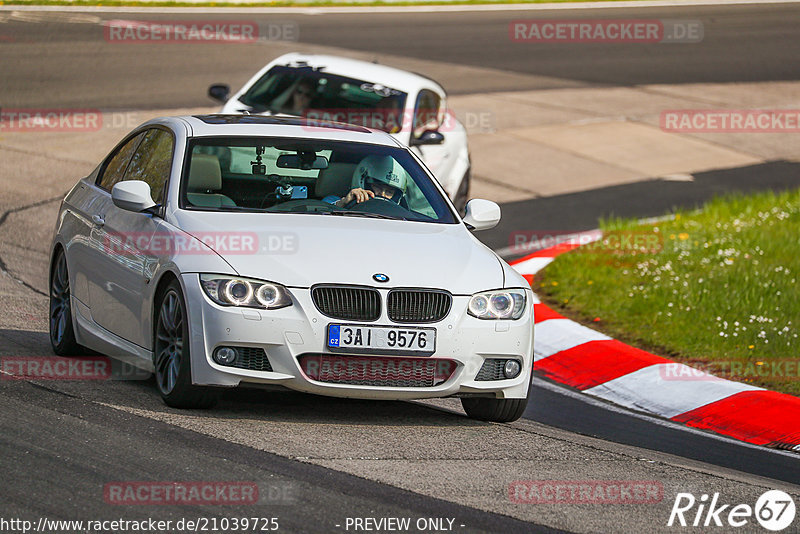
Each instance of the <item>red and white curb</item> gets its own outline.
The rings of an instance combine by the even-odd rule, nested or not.
[[[656,415],[693,427],[707,430],[753,444],[800,452],[800,398],[717,377],[630,346],[563,317],[536,299],[534,306],[535,329],[534,346],[534,370],[552,380],[575,388],[584,393],[631,409]],[[514,261],[510,264],[532,284],[534,275],[561,254],[600,238],[602,233],[594,231],[547,249],[541,250]]]

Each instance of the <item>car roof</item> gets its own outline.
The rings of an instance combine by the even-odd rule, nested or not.
[[[336,56],[317,54],[288,53],[270,62],[275,65],[302,66],[308,66],[320,69],[324,72],[357,78],[407,92],[411,92],[412,89],[433,88],[444,94],[445,92],[441,85],[430,78],[419,74],[376,63]]]
[[[273,116],[238,114],[210,114],[189,116],[173,117],[172,119],[183,122],[187,128],[189,137],[236,136],[256,137],[260,136],[317,139],[357,142],[391,146],[403,146],[386,132],[364,128],[360,126],[330,121],[312,120],[283,115]],[[168,117],[150,122],[159,123],[170,122]]]

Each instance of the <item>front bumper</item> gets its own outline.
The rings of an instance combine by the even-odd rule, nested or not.
[[[533,359],[533,313],[532,294],[529,290],[525,313],[521,319],[512,321],[480,320],[465,313],[469,296],[454,296],[449,314],[440,322],[421,324],[393,323],[386,315],[385,305],[379,320],[367,323],[334,319],[322,315],[312,302],[310,289],[288,288],[293,300],[292,306],[275,310],[261,310],[220,306],[210,300],[201,289],[198,274],[184,274],[182,280],[189,314],[192,379],[194,384],[232,387],[244,382],[278,385],[300,391],[329,396],[370,399],[415,399],[463,395],[479,395],[500,398],[527,398]],[[436,351],[424,360],[452,361],[453,371],[445,381],[429,387],[347,384],[315,380],[303,373],[300,357],[347,357],[348,353],[332,352],[326,346],[327,328],[329,323],[436,328]],[[221,365],[211,359],[215,349],[223,346],[262,349],[268,358],[271,371],[245,369]],[[516,359],[522,364],[522,372],[515,379],[475,380],[486,359]],[[388,289],[377,287],[385,304]],[[397,357],[418,356],[397,353]],[[365,354],[352,354],[363,358]]]

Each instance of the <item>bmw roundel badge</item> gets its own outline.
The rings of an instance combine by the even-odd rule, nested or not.
[[[373,279],[378,282],[384,283],[389,281],[389,277],[385,274],[381,273],[377,273],[373,275]]]

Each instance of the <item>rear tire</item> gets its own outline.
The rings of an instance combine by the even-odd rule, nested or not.
[[[82,347],[77,343],[73,326],[71,306],[71,295],[66,257],[63,249],[59,248],[54,261],[50,277],[49,324],[49,334],[51,345],[55,354],[61,356],[76,356],[82,352]]]
[[[153,355],[156,383],[162,398],[167,405],[176,408],[198,409],[197,408],[211,408],[218,400],[219,392],[213,388],[192,385],[187,311],[178,281],[173,280],[157,298],[154,330]]]
[[[528,402],[527,398],[519,399],[502,399],[475,397],[466,397],[461,399],[462,406],[469,417],[473,419],[502,423],[506,423],[518,420],[524,413]]]

